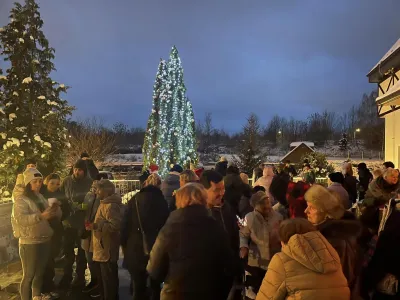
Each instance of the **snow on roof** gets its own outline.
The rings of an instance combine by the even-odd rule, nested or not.
[[[400,37],[397,41],[390,49],[381,59],[371,70],[369,73],[370,73],[374,70],[382,63],[391,56],[394,52],[400,48]]]
[[[400,80],[399,80],[393,85],[392,85],[386,93],[376,98],[376,101],[381,101],[381,100],[389,98],[392,95],[397,92],[400,92]]]
[[[290,145],[290,147],[297,147],[301,144],[303,143],[309,147],[314,147],[314,143],[313,142],[301,141],[299,142],[292,142]]]
[[[298,145],[288,153],[280,160],[283,161],[301,145],[303,144],[307,146],[312,152],[316,152],[315,151],[312,147],[314,146],[314,143],[310,142],[295,142],[291,144],[291,145],[295,143],[298,143]],[[313,146],[308,145],[308,144],[312,144]]]

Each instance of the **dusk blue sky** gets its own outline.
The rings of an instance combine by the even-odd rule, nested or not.
[[[152,103],[152,88],[160,57],[167,59],[172,45],[177,45],[182,61],[187,94],[192,102],[196,119],[203,119],[206,112],[212,112],[214,126],[232,132],[240,130],[250,112],[256,112],[264,126],[274,114],[304,119],[308,114],[326,109],[341,113],[360,101],[362,94],[374,90],[376,85],[368,83],[367,73],[400,36],[400,0],[390,0],[182,0],[40,0],[39,4],[44,22],[44,31],[52,47],[56,49],[56,68],[55,79],[72,87],[65,98],[75,107],[74,118],[101,116],[109,125],[119,120],[131,126],[146,126]],[[6,25],[13,0],[0,0],[0,26]]]

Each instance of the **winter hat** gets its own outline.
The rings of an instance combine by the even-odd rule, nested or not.
[[[258,191],[258,192],[252,195],[250,199],[250,205],[251,203],[252,207],[256,207],[258,205],[263,205],[266,199],[268,199],[268,197],[266,193],[262,191]]]
[[[25,170],[23,174],[24,182],[25,186],[31,182],[33,180],[37,178],[43,178],[42,174],[36,169],[34,168],[29,168]]]
[[[343,184],[344,180],[344,178],[343,174],[339,172],[334,172],[336,173],[330,173],[328,176],[331,181],[337,183]]]
[[[159,167],[155,164],[150,164],[149,168],[150,172],[150,173],[154,173],[158,171],[159,169]]]
[[[204,169],[205,168],[201,167],[194,170],[194,171],[196,175],[200,178],[203,172],[204,172]]]
[[[86,168],[86,162],[84,160],[80,159],[78,159],[75,163],[73,167],[74,168],[79,169],[86,170],[87,166]]]
[[[88,153],[86,152],[81,153],[81,156],[79,157],[84,158],[89,158],[90,157]]]
[[[170,169],[170,172],[176,172],[180,173],[184,170],[183,169],[180,165],[176,164]]]
[[[97,182],[97,189],[99,189],[103,190],[108,191],[110,195],[114,194],[115,192],[115,186],[110,180],[106,179],[101,179],[101,180]]]
[[[37,161],[34,159],[26,159],[25,162],[25,166],[29,165],[30,164],[37,165]]]
[[[332,219],[341,219],[345,211],[345,210],[340,201],[335,194],[326,188],[320,185],[313,185],[305,194],[305,200],[311,203],[320,211],[326,213],[327,216]]]

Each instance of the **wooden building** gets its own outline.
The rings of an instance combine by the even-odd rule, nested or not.
[[[378,96],[376,100],[379,118],[380,117],[385,119],[385,161],[392,161],[398,169],[400,162],[400,79],[400,38],[382,58],[367,75],[370,83],[376,83],[378,86]]]
[[[300,164],[304,163],[301,160],[302,157],[311,153],[315,151],[312,147],[311,148],[307,142],[298,142],[297,146],[296,146],[281,159],[281,162],[285,163],[285,162],[289,160],[292,164]]]

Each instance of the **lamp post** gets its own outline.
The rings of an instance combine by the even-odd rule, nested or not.
[[[358,128],[354,131],[354,141],[356,138],[356,133],[358,133],[362,130],[359,128]]]

